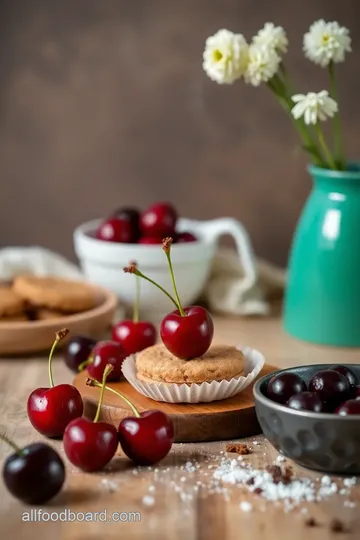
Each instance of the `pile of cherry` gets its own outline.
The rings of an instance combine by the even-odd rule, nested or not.
[[[100,470],[108,464],[114,456],[120,444],[125,454],[137,465],[151,465],[163,459],[171,449],[174,436],[172,421],[166,414],[158,410],[151,410],[140,413],[130,401],[120,393],[105,384],[107,380],[120,380],[121,364],[125,357],[125,353],[119,344],[109,341],[95,343],[89,338],[77,336],[70,341],[65,352],[65,360],[68,366],[76,371],[81,362],[88,361],[89,352],[95,360],[88,367],[88,372],[93,374],[94,379],[89,378],[86,384],[101,388],[97,411],[93,422],[83,417],[83,402],[80,393],[73,385],[67,384],[54,385],[51,366],[53,353],[57,344],[69,333],[65,329],[58,332],[49,356],[49,388],[37,388],[30,394],[27,404],[27,411],[30,422],[37,431],[48,438],[62,438],[64,451],[70,462],[82,470],[88,472]],[[65,468],[62,459],[52,447],[43,443],[36,443],[20,448],[4,434],[0,434],[0,438],[11,446],[14,451],[5,461],[3,469],[3,477],[8,490],[16,497],[28,504],[41,504],[52,498],[60,491],[65,479]],[[112,425],[99,419],[105,390],[113,392],[121,399],[126,401],[134,414],[121,421],[117,429]]]
[[[198,239],[191,232],[177,232],[176,228],[178,216],[176,209],[170,203],[158,202],[141,213],[135,208],[120,208],[114,212],[106,219],[101,223],[96,232],[96,238],[103,241],[122,243],[157,244],[161,244],[164,237],[171,236],[175,242],[181,243],[188,242],[193,242]]]
[[[271,378],[266,389],[267,397],[272,400],[296,410],[303,411],[310,411],[320,413],[333,413],[343,416],[355,414],[360,414],[360,389],[359,382],[354,372],[348,367],[342,365],[338,365],[327,369],[316,372],[311,378],[308,384],[297,374],[288,372],[279,373]]]
[[[101,389],[96,415],[93,421],[83,418],[83,402],[80,393],[73,385],[67,384],[54,385],[52,373],[52,356],[57,345],[68,333],[67,329],[59,331],[50,352],[48,366],[50,387],[33,390],[28,398],[27,409],[29,419],[34,428],[43,435],[50,438],[62,437],[64,452],[71,463],[83,470],[89,472],[100,470],[108,464],[114,456],[120,443],[125,454],[137,465],[151,465],[163,459],[171,449],[174,437],[172,420],[164,413],[158,410],[151,410],[140,413],[126,397],[113,388],[106,385],[106,381],[119,381],[122,373],[122,364],[125,358],[154,344],[156,340],[156,330],[150,322],[139,320],[139,287],[137,287],[133,320],[120,321],[113,329],[113,340],[96,342],[84,336],[76,336],[69,342],[65,351],[65,362],[75,373],[86,367],[89,376],[87,384]],[[54,449],[43,443],[31,444],[22,449],[4,435],[0,437],[16,451],[4,462],[3,477],[8,490],[16,497],[30,504],[40,504],[52,498],[61,488],[65,479],[65,468],[62,460]],[[162,247],[167,259],[174,292],[173,296],[139,270],[133,262],[124,271],[149,281],[160,289],[177,308],[163,318],[160,327],[160,335],[165,346],[175,356],[187,360],[203,355],[211,345],[214,330],[212,318],[206,309],[200,306],[191,306],[183,308],[177,291],[170,253],[173,239],[169,237],[162,240]],[[110,391],[126,402],[134,414],[123,419],[117,429],[113,425],[99,420],[105,390]]]

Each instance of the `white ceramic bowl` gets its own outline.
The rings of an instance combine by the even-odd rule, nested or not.
[[[136,261],[140,270],[172,293],[172,287],[166,258],[160,245],[148,245],[107,242],[96,239],[94,233],[101,220],[94,220],[81,225],[74,231],[74,247],[87,281],[112,289],[127,306],[133,305],[136,289],[134,276],[122,271],[132,260]],[[177,231],[188,231],[194,233],[200,241],[195,242],[174,244],[171,251],[177,286],[182,303],[188,305],[194,302],[203,290],[210,271],[219,236],[229,234],[234,237],[245,274],[250,286],[256,281],[256,274],[253,254],[247,232],[239,222],[229,217],[208,221],[198,221],[186,219],[180,219],[177,226]],[[155,314],[160,316],[174,307],[166,296],[149,282],[141,280],[141,314],[154,319]]]

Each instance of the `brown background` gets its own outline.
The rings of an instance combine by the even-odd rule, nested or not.
[[[249,230],[257,253],[279,263],[285,263],[294,226],[310,186],[305,170],[306,158],[296,150],[297,140],[289,122],[266,88],[255,89],[240,83],[227,87],[212,83],[203,72],[201,65],[205,38],[221,27],[244,33],[248,39],[269,19],[284,26],[291,37],[291,50],[287,57],[299,90],[320,90],[327,85],[326,73],[303,58],[301,50],[302,35],[316,18],[336,19],[351,29],[354,52],[340,69],[344,128],[348,156],[359,156],[358,123],[360,86],[359,67],[360,34],[358,25],[360,8],[358,0],[255,0],[2,0],[0,6],[0,180],[1,189],[0,245],[40,244],[73,257],[71,232],[79,222],[106,214],[115,207],[125,204],[147,205],[157,199],[172,199],[184,216],[204,218],[228,215],[240,218]]]

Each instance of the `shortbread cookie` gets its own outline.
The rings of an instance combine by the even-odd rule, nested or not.
[[[91,287],[86,284],[81,282],[71,281],[53,277],[20,276],[15,279],[13,288],[16,293],[33,305],[44,307],[62,312],[74,313],[87,310],[93,308],[96,304],[94,293]]]
[[[25,303],[24,299],[20,296],[9,286],[0,286],[0,317],[7,316],[19,315],[23,313],[25,307]]]
[[[221,345],[214,345],[201,357],[190,360],[181,360],[168,351],[163,344],[158,344],[141,351],[136,357],[137,377],[141,380],[149,382],[174,383],[179,384],[187,383],[187,384],[226,380],[242,375],[244,372],[244,358],[243,353],[234,347]]]

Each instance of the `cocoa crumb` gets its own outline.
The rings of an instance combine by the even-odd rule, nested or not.
[[[254,478],[252,477],[250,479],[249,477],[249,481],[248,479],[246,483],[248,485],[253,485],[254,483]]]
[[[261,495],[261,494],[263,491],[263,489],[259,487],[257,487],[254,491],[253,493],[258,494],[256,495]]]
[[[251,453],[250,449],[249,448],[246,444],[240,443],[236,443],[238,444],[227,444],[226,448],[226,452],[232,453],[236,453],[240,455],[247,455]]]
[[[344,533],[349,532],[347,528],[344,523],[340,520],[336,518],[331,521],[330,526],[331,531],[337,533]]]
[[[309,517],[305,522],[305,525],[308,527],[315,527],[319,525],[317,521],[313,517]]]

